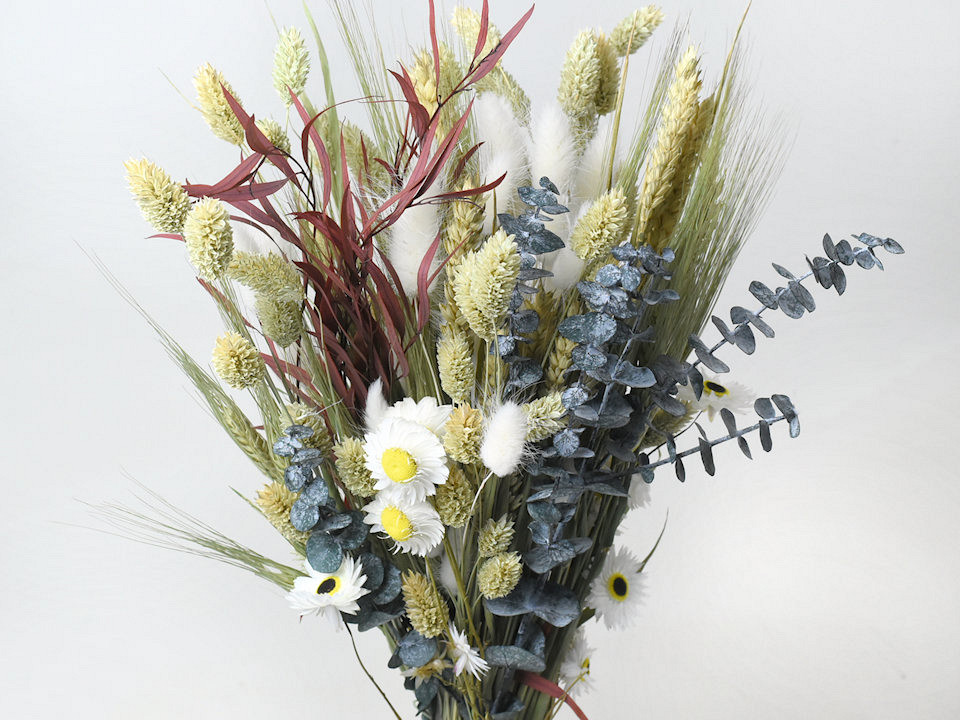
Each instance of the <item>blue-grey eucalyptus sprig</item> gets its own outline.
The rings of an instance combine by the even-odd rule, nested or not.
[[[537,267],[537,256],[558,250],[564,246],[563,241],[545,225],[554,219],[549,216],[570,212],[559,201],[557,187],[546,176],[539,180],[540,188],[522,187],[517,190],[521,200],[532,208],[516,217],[503,212],[497,216],[502,228],[515,239],[521,262],[517,280],[507,311],[507,333],[497,336],[497,345],[491,348],[509,367],[509,376],[504,388],[505,393],[522,390],[540,381],[544,375],[540,364],[518,352],[519,344],[529,342],[529,337],[538,329],[540,320],[538,313],[530,308],[522,309],[525,298],[534,296],[539,290],[531,282],[552,276],[551,272]]]
[[[319,470],[324,459],[321,450],[305,447],[302,441],[313,434],[313,428],[296,424],[288,427],[273,445],[274,454],[290,459],[284,474],[284,480],[288,489],[299,494],[290,511],[290,522],[297,530],[310,533],[306,543],[306,559],[317,572],[334,573],[340,566],[344,553],[358,549],[366,540],[369,530],[363,519],[363,514],[357,510],[343,511],[340,506],[339,497]]]
[[[713,476],[716,471],[712,449],[716,445],[736,439],[739,449],[748,459],[752,459],[752,454],[745,436],[755,432],[759,434],[762,449],[768,453],[772,448],[772,436],[769,429],[772,424],[782,421],[788,422],[790,438],[799,436],[800,427],[797,413],[789,397],[776,393],[769,398],[758,398],[754,404],[754,409],[759,417],[758,422],[746,428],[738,428],[734,414],[727,408],[721,409],[720,416],[728,432],[725,436],[709,439],[698,425],[701,435],[696,446],[683,451],[677,451],[674,437],[667,435],[664,443],[669,457],[651,463],[646,453],[639,453],[637,471],[645,482],[649,483],[653,481],[655,468],[669,464],[673,465],[678,479],[683,482],[686,476],[683,458],[698,453],[708,475]]]
[[[891,238],[882,239],[865,233],[852,237],[863,245],[857,248],[845,239],[835,245],[828,233],[824,237],[822,243],[826,256],[807,257],[808,272],[798,277],[782,266],[774,263],[773,269],[787,281],[786,285],[772,289],[760,281],[752,281],[748,290],[763,306],[752,312],[740,306],[731,307],[730,317],[734,327],[730,327],[720,317],[712,316],[711,320],[722,336],[720,341],[709,348],[696,333],[690,337],[690,345],[697,359],[693,364],[694,369],[699,363],[717,373],[729,372],[729,366],[714,355],[716,351],[729,343],[747,354],[752,354],[756,348],[756,339],[751,325],[768,338],[775,337],[774,329],[760,317],[765,311],[778,309],[792,319],[798,319],[806,312],[813,312],[816,308],[814,297],[802,282],[811,277],[825,289],[834,288],[839,296],[846,290],[846,275],[842,266],[857,265],[865,269],[876,267],[883,271],[883,265],[876,252],[880,247],[892,254],[904,254],[902,246]],[[703,385],[694,383],[695,396],[700,397]]]

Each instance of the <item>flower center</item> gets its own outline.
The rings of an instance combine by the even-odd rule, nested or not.
[[[333,595],[340,589],[341,583],[340,579],[334,576],[332,576],[323,580],[319,585],[316,591],[316,595],[325,594]]]
[[[718,397],[722,397],[729,394],[730,392],[726,387],[718,383],[711,381],[706,381],[704,384],[704,390],[717,396]]]
[[[625,600],[629,592],[629,583],[625,576],[619,573],[611,575],[608,581],[608,590],[610,594],[615,600],[620,601]]]
[[[384,509],[381,513],[381,524],[387,534],[394,540],[399,542],[408,539],[413,533],[413,525],[407,515],[397,508],[392,506]]]
[[[417,464],[411,454],[399,448],[389,448],[384,451],[381,459],[381,463],[384,471],[390,480],[399,483],[406,483],[413,479],[417,472]]]

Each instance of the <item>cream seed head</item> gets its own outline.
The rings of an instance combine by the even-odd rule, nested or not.
[[[304,90],[310,67],[309,56],[304,39],[297,28],[288,28],[281,33],[274,55],[273,84],[286,106],[290,106],[293,101],[290,95],[290,91],[299,96]]]
[[[478,553],[480,558],[488,558],[507,551],[514,537],[514,522],[509,520],[506,514],[497,520],[489,519],[480,530],[478,537]]]
[[[461,468],[454,466],[450,470],[446,483],[438,487],[434,503],[442,521],[445,525],[458,528],[463,527],[472,515],[475,508],[474,503],[476,488]]]
[[[483,419],[480,411],[467,405],[458,405],[452,411],[445,426],[444,443],[444,448],[448,456],[455,461],[465,464],[475,464],[480,462],[479,453],[483,435]]]
[[[347,437],[338,444],[334,446],[335,464],[340,480],[350,493],[360,498],[372,497],[375,493],[375,481],[366,466],[366,454],[361,439]]]
[[[201,113],[209,126],[216,136],[236,145],[243,145],[245,138],[245,134],[242,125],[224,95],[224,88],[239,103],[240,99],[222,73],[209,64],[205,64],[198,69],[193,80]]]
[[[257,126],[263,132],[269,142],[285,154],[289,154],[291,147],[289,137],[283,127],[276,121],[270,118],[255,121]]]
[[[478,251],[469,253],[457,267],[454,282],[454,297],[470,328],[478,337],[489,342],[494,341],[505,319],[510,299],[515,288],[520,267],[520,257],[514,239],[501,229],[487,239]]]
[[[265,375],[265,364],[257,348],[248,340],[236,332],[228,332],[216,340],[212,358],[212,364],[218,376],[230,386],[236,389],[245,389],[256,385]]]
[[[282,482],[272,482],[262,487],[257,493],[256,503],[270,523],[291,543],[299,544],[306,543],[309,533],[296,530],[290,522],[290,510],[298,497],[298,493],[290,492]]]
[[[605,257],[623,239],[628,217],[628,211],[626,199],[621,189],[613,189],[600,196],[578,220],[570,237],[570,247],[577,256],[588,263]]]
[[[139,160],[130,160],[125,163],[128,185],[145,219],[158,231],[170,233],[181,233],[190,205],[189,196],[180,184],[172,180],[164,170],[144,157]]]
[[[446,325],[442,328],[437,347],[438,371],[443,391],[456,403],[462,403],[469,400],[473,390],[475,373],[471,347],[465,332],[456,326]]]
[[[486,599],[494,599],[506,596],[516,587],[522,574],[522,566],[520,556],[515,552],[502,552],[486,560],[478,571],[477,579],[480,592]]]
[[[226,271],[233,254],[233,234],[228,211],[221,201],[213,198],[205,198],[192,206],[184,221],[183,234],[189,257],[199,276],[206,280],[214,280],[220,278]]]
[[[527,417],[527,440],[533,442],[541,440],[550,436],[561,430],[564,425],[560,420],[568,413],[562,402],[562,394],[558,392],[553,392],[524,405],[523,409]]]
[[[430,638],[439,636],[445,633],[449,622],[449,611],[446,603],[432,583],[425,575],[411,571],[403,575],[402,590],[408,619],[415,630],[425,637]]]
[[[650,5],[633,12],[617,24],[610,34],[610,41],[616,53],[622,57],[636,52],[649,38],[653,32],[663,21],[664,15],[660,8]]]
[[[557,98],[565,112],[571,117],[579,120],[591,117],[597,113],[596,100],[601,81],[601,75],[603,71],[597,34],[592,30],[587,29],[579,33],[567,53],[561,73],[561,80]]]

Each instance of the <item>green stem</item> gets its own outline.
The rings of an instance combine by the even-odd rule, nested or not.
[[[363,663],[358,651],[352,632],[349,627],[345,625],[346,630],[350,638],[355,656],[361,668],[371,682],[376,688],[379,693],[390,708],[397,720],[403,720],[403,719],[391,702],[383,690],[376,681]]]

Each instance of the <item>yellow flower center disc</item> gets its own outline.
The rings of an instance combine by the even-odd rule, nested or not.
[[[341,588],[341,579],[335,576],[330,576],[323,580],[319,585],[316,591],[316,594],[326,594],[333,595]]]
[[[384,471],[389,479],[398,483],[405,483],[413,479],[417,472],[417,464],[412,456],[407,452],[399,448],[389,448],[382,454],[381,463]]]
[[[413,525],[407,516],[400,509],[393,507],[386,507],[381,514],[381,524],[388,535],[394,540],[399,542],[408,539],[413,533]]]
[[[614,573],[608,580],[608,591],[611,597],[617,601],[621,601],[625,600],[629,592],[629,583],[625,576],[619,573]]]

